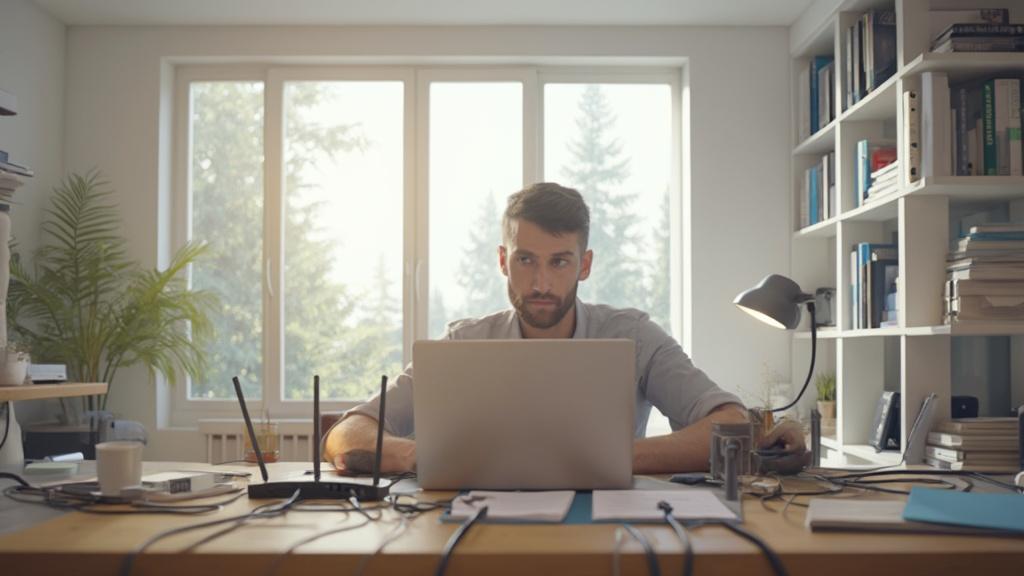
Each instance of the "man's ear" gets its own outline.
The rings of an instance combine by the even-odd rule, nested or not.
[[[582,257],[580,271],[578,275],[578,281],[586,280],[590,274],[593,257],[593,251],[588,249],[585,252]]]
[[[499,265],[502,272],[504,276],[508,277],[509,275],[507,263],[507,251],[505,245],[499,245],[498,248]]]

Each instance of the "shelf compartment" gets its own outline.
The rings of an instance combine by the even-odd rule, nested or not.
[[[836,235],[836,224],[840,218],[834,217],[823,221],[803,228],[793,233],[794,239],[813,238],[824,238],[831,237]]]
[[[839,118],[840,122],[883,120],[895,117],[898,103],[897,81],[898,75],[894,74],[884,82],[858,102],[843,112]]]
[[[825,154],[833,150],[835,138],[834,137],[837,120],[833,119],[832,121],[805,140],[796,146],[793,150],[793,155],[818,155]]]
[[[841,450],[845,454],[884,466],[891,466],[898,465],[902,458],[902,453],[895,451],[888,451],[876,452],[873,446],[867,445],[844,445]]]

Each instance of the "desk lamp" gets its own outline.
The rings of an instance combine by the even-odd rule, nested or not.
[[[802,291],[797,283],[787,277],[775,274],[771,274],[763,279],[759,284],[739,294],[732,303],[759,320],[777,328],[792,330],[798,326],[801,318],[801,305],[807,305],[810,317],[811,351],[810,365],[806,380],[796,397],[786,405],[775,408],[756,408],[751,411],[751,418],[754,425],[754,446],[758,445],[756,440],[769,431],[774,424],[774,413],[783,412],[795,406],[806,390],[812,378],[816,356],[816,320],[814,296]],[[815,454],[820,438],[812,438],[812,450]]]

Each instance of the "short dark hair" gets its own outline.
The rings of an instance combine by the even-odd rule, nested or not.
[[[556,183],[543,182],[534,184],[509,196],[507,206],[502,219],[504,240],[508,240],[512,233],[512,220],[523,220],[533,223],[550,234],[558,236],[568,233],[579,233],[581,252],[586,250],[589,236],[590,218],[589,210],[582,196],[577,190],[562,186]]]

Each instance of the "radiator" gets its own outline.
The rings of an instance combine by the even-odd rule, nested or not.
[[[243,459],[245,428],[244,419],[204,419],[199,421],[199,431],[205,438],[207,462],[213,464],[239,460]],[[308,420],[297,419],[293,420],[275,420],[278,426],[280,455],[278,461],[312,461],[312,448],[310,441],[313,434],[312,423]]]

